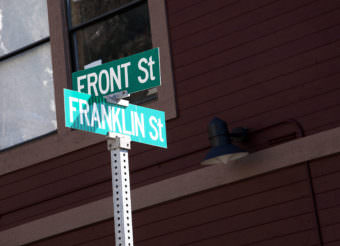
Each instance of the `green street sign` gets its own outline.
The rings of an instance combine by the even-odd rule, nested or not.
[[[65,126],[71,128],[99,134],[106,135],[110,132],[130,136],[132,141],[138,142],[160,147],[167,148],[166,129],[165,112],[130,104],[126,107],[115,104],[107,103],[103,97],[95,97],[88,94],[81,93],[64,88]]]
[[[121,91],[126,91],[129,93],[133,93],[155,87],[160,86],[161,84],[160,62],[159,57],[159,48],[155,48],[117,60],[113,61],[91,68],[72,73],[72,86],[73,90],[84,93],[96,96],[103,96]]]

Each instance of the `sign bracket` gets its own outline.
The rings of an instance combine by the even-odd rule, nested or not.
[[[123,99],[128,97],[131,95],[127,92],[129,91],[123,90],[125,91],[122,91],[111,94],[104,96],[104,97],[108,103],[111,103],[126,107],[129,105],[129,101]]]
[[[133,246],[132,212],[131,205],[130,183],[129,170],[128,150],[131,148],[131,140],[129,136],[127,136],[110,132],[107,139],[107,147],[110,152],[111,158],[112,182],[113,197],[114,215],[115,236],[116,246]]]

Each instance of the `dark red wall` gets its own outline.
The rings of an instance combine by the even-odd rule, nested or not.
[[[320,223],[324,241],[326,246],[333,246],[340,245],[340,176],[340,155],[336,155],[331,157],[325,158],[312,162],[311,167],[313,179],[313,182],[317,200],[319,216],[320,216]]]
[[[275,245],[320,245],[320,240],[317,216],[318,216],[324,245],[333,246],[340,244],[340,155],[335,155],[263,175],[211,190],[198,193],[194,195],[138,211],[134,213],[134,233],[136,245],[198,245],[202,246],[219,245],[244,245],[270,246]],[[92,245],[112,245],[114,241],[114,234],[113,219],[32,244],[36,246],[51,245],[71,245],[80,243],[87,246]],[[307,165],[310,165],[311,177],[309,174]],[[313,185],[314,194],[313,196],[311,185]],[[315,211],[319,211],[316,216]]]
[[[283,245],[319,245],[319,240],[308,174],[306,165],[299,166],[279,171],[247,180],[200,193],[174,201],[165,203],[149,209],[145,209],[134,213],[134,230],[135,244],[142,246],[163,245],[161,246],[188,245],[210,246],[215,245]],[[70,245],[78,244],[85,245],[113,245],[114,239],[114,232],[113,221],[110,220],[43,241],[31,245],[37,246]]]

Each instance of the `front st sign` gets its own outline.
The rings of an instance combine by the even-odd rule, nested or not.
[[[131,104],[127,107],[108,103],[101,97],[94,97],[90,95],[66,89],[64,89],[65,121],[66,127],[82,130],[99,134],[106,135],[111,132],[130,136],[132,141],[138,142],[160,147],[167,148],[165,115],[164,112],[135,105]]]
[[[79,71],[72,73],[72,86],[73,90],[84,93],[96,96],[103,96],[115,93],[121,91],[126,91],[129,93],[133,93],[151,88],[156,87],[161,85],[161,79],[159,55],[159,48],[155,48],[137,54],[126,57],[84,70]]]

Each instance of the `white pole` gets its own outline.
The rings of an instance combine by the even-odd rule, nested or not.
[[[115,232],[115,238],[116,246],[133,246],[132,214],[131,209],[130,181],[129,174],[129,169],[128,150],[130,149],[131,143],[130,137],[116,134],[110,133],[107,141],[108,149],[111,153],[111,164],[112,176],[113,196],[114,216]]]

